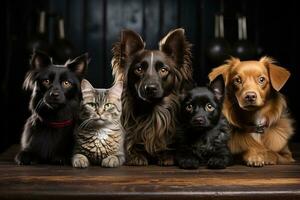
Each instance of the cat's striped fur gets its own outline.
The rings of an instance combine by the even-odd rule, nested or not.
[[[124,137],[124,132],[120,123],[121,109],[121,100],[120,100],[122,89],[122,82],[117,82],[111,89],[95,89],[87,80],[83,80],[81,86],[83,99],[81,104],[80,117],[80,123],[75,134],[76,140],[72,162],[73,166],[83,168],[89,166],[90,163],[100,165],[104,167],[117,167],[123,164],[125,160],[123,145]]]

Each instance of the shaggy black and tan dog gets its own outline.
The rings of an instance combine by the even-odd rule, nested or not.
[[[183,29],[177,29],[168,33],[159,43],[159,50],[146,50],[144,41],[138,34],[130,30],[124,30],[121,34],[121,41],[115,45],[113,49],[114,57],[112,61],[113,70],[116,80],[120,80],[124,81],[124,85],[122,97],[122,113],[121,120],[126,132],[125,147],[128,165],[147,165],[150,160],[156,161],[160,165],[173,165],[173,157],[170,151],[170,146],[173,142],[176,130],[177,116],[179,109],[179,99],[178,94],[187,87],[192,84],[192,76],[190,44],[186,40]]]

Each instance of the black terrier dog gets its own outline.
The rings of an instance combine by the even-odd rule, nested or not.
[[[81,98],[80,85],[88,64],[88,55],[86,54],[80,56],[71,61],[67,61],[64,65],[54,65],[50,57],[42,52],[35,52],[32,57],[31,62],[31,70],[27,73],[23,87],[32,91],[29,108],[32,114],[28,119],[25,125],[21,141],[21,151],[17,154],[15,159],[18,164],[23,165],[34,163],[65,164],[70,162],[74,140],[73,135],[73,130],[77,120],[78,110]]]
[[[176,140],[176,161],[180,168],[189,169],[196,169],[202,164],[206,164],[208,168],[219,169],[225,168],[232,162],[231,154],[227,145],[230,136],[226,119],[222,116],[222,105],[224,93],[224,82],[222,76],[221,76],[216,79],[207,87],[196,87],[185,94],[181,106],[182,106],[181,121],[182,124],[177,133]]]

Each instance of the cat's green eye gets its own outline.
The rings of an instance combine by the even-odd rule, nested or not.
[[[97,107],[97,104],[92,102],[86,104],[90,106],[92,107],[95,108]]]
[[[110,103],[108,103],[104,105],[104,109],[107,110],[112,108],[114,106]]]
[[[209,103],[207,103],[205,107],[205,109],[207,112],[211,112],[215,110],[215,108]]]

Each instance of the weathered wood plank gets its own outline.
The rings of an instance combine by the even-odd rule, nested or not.
[[[252,168],[240,165],[235,165],[223,170],[210,170],[203,167],[196,170],[183,170],[176,167],[161,167],[157,166],[139,167],[133,167],[125,166],[115,169],[93,166],[87,169],[74,169],[70,166],[52,166],[46,165],[24,166],[17,166],[12,161],[13,156],[16,152],[16,146],[4,154],[0,156],[0,193],[1,199],[36,199],[41,198],[45,199],[49,198],[62,199],[97,199],[101,198],[110,199],[204,199],[270,199],[274,200],[291,199],[296,199],[300,198],[300,162],[298,161],[291,165],[266,166],[262,168]],[[296,153],[297,161],[300,153]]]

